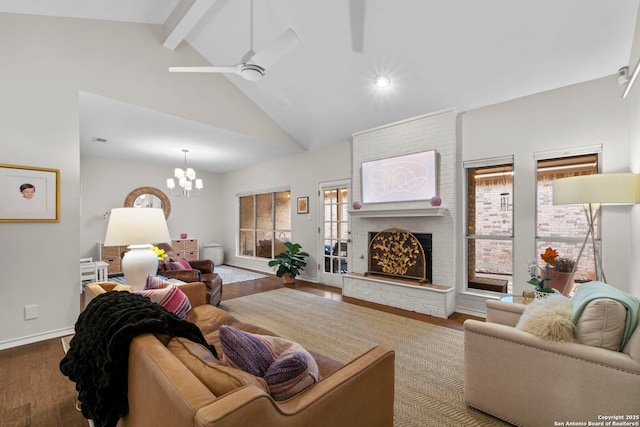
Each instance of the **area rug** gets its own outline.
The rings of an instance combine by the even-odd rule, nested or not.
[[[74,335],[69,335],[61,338],[62,346],[65,353],[65,355],[68,351],[70,342]]]
[[[220,276],[223,282],[223,285],[227,284],[240,282],[262,278],[267,277],[266,275],[226,265],[221,265],[219,266],[215,266],[214,271],[216,273]]]
[[[297,342],[307,348],[324,354],[344,363],[350,361],[375,345],[385,345],[395,350],[396,378],[395,386],[394,423],[395,427],[464,426],[508,426],[510,425],[467,406],[463,402],[464,370],[463,350],[464,334],[458,331],[383,312],[285,288],[224,301],[219,306],[242,321],[256,324],[271,330],[281,336]]]

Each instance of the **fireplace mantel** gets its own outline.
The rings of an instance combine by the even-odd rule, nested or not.
[[[395,209],[371,209],[364,208],[357,210],[348,210],[348,214],[354,217],[367,218],[379,218],[402,217],[417,217],[440,216],[444,216],[447,210],[446,208],[440,207],[425,207],[423,208]]]

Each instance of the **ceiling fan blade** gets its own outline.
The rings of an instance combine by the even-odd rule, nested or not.
[[[281,89],[274,82],[268,78],[264,78],[259,82],[256,85],[261,91],[267,95],[270,100],[276,103],[281,107],[287,107],[291,106],[291,102]]]
[[[266,70],[268,68],[289,50],[299,42],[298,38],[295,32],[290,27],[269,45],[250,58],[247,62],[252,64],[257,65]]]
[[[217,73],[236,73],[240,70],[238,66],[223,67],[205,66],[197,66],[193,67],[169,67],[169,72],[194,72]]]
[[[352,50],[359,53],[363,52],[364,42],[365,10],[366,12],[365,0],[350,0],[349,9],[350,7],[350,16],[351,34]]]

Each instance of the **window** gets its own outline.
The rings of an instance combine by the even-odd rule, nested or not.
[[[465,162],[467,177],[467,266],[468,288],[495,292],[506,293],[511,292],[513,268],[513,165],[512,158],[493,160],[495,161],[504,160],[509,162],[492,164],[491,161],[473,162]]]
[[[536,255],[544,252],[545,248],[550,247],[558,251],[559,257],[568,258],[575,261],[578,257],[586,235],[588,227],[583,206],[567,205],[552,205],[553,194],[552,189],[553,180],[572,176],[593,174],[598,173],[598,154],[582,154],[568,157],[543,158],[536,161],[537,172],[536,235]],[[574,282],[582,282],[595,279],[594,248],[589,239],[584,248],[574,278]],[[596,247],[600,239],[600,234],[597,222],[595,226]]]
[[[283,243],[291,240],[291,203],[289,190],[239,196],[239,239],[238,254],[244,256],[250,256],[264,258],[272,258],[287,249]]]

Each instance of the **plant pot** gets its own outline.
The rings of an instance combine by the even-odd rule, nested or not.
[[[295,278],[290,275],[285,273],[282,277],[284,285],[285,284],[291,284],[295,283]]]
[[[573,289],[574,285],[574,280],[573,275],[569,272],[565,272],[549,271],[549,275],[550,281],[548,282],[548,286],[553,288],[560,293],[566,296],[570,294]],[[566,294],[565,291],[565,285],[569,284],[566,288]]]

